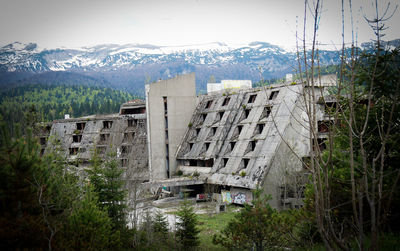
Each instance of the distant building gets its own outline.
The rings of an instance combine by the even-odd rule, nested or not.
[[[207,83],[207,93],[209,94],[213,92],[217,92],[222,90],[237,89],[245,89],[252,88],[252,85],[251,80],[222,80],[221,83]]]

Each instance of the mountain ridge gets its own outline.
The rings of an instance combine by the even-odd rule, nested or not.
[[[109,83],[111,87],[122,89],[140,95],[144,92],[143,87],[145,83],[162,79],[170,78],[176,75],[195,71],[198,91],[205,90],[206,82],[212,74],[218,82],[223,79],[249,79],[255,82],[261,79],[280,78],[296,69],[296,53],[266,42],[255,41],[244,45],[231,45],[220,42],[207,43],[194,45],[174,46],[163,46],[147,44],[105,44],[75,48],[62,48],[44,49],[34,43],[23,43],[17,42],[6,45],[0,48],[0,84],[9,86],[13,83],[1,77],[5,76],[9,79],[21,82],[30,82],[31,74],[35,75],[47,72],[71,72],[89,77],[99,81],[100,85]],[[340,53],[332,47],[330,51],[326,49],[320,51],[320,65],[330,65],[340,63]],[[365,44],[365,48],[371,48],[371,44]],[[25,74],[26,78],[19,76]],[[70,75],[79,79],[81,77]]]

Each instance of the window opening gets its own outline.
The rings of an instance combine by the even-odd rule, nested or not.
[[[86,123],[78,123],[76,124],[77,130],[81,130],[79,131],[84,130],[85,126]]]
[[[235,146],[236,142],[232,141],[231,143],[230,141],[230,149],[232,152]]]
[[[77,146],[76,148],[69,148],[69,154],[72,155],[77,155],[78,151],[78,150]]]
[[[253,94],[252,96],[251,94],[248,100],[248,103],[254,103],[256,99],[257,95],[258,94]]]
[[[226,97],[223,102],[222,106],[225,106],[229,104],[230,98],[228,97]]]
[[[113,121],[103,121],[103,128],[106,129],[110,129],[112,127]]]
[[[223,167],[227,167],[226,166],[228,162],[229,158],[224,158],[222,159],[223,165]]]
[[[249,109],[245,109],[244,111],[245,119],[247,119],[249,115],[251,110]]]
[[[261,134],[265,126],[265,124],[257,124],[256,129],[256,134]]]
[[[213,102],[214,101],[211,100],[207,101],[205,108],[205,109],[209,109],[211,106]]]
[[[279,91],[273,91],[270,95],[269,100],[273,100],[277,98],[276,97],[278,96]]]
[[[82,138],[82,135],[73,135],[73,142],[79,142],[77,143],[81,142]]]

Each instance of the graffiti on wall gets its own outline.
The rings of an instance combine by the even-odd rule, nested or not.
[[[232,202],[232,198],[230,192],[226,191],[222,191],[221,194],[222,198],[222,202],[229,204],[233,203]]]
[[[238,193],[234,195],[233,196],[233,203],[238,204],[243,204],[247,202],[246,199],[246,194],[242,193],[238,192],[240,193]]]

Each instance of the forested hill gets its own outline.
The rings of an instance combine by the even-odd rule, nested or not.
[[[52,85],[34,84],[29,84],[0,92],[0,113],[4,121],[9,124],[17,122],[23,122],[24,118],[29,117],[37,121],[51,121],[55,119],[59,119],[64,118],[64,114],[69,114],[73,117],[77,117],[94,114],[101,114],[114,113],[118,112],[121,104],[136,97],[124,91],[110,89],[110,88],[70,85],[60,85],[56,86]]]

